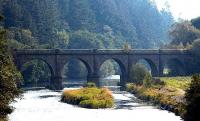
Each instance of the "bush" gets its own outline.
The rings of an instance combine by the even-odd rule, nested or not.
[[[144,66],[140,64],[135,64],[137,65],[133,65],[131,69],[131,73],[130,78],[131,78],[131,82],[135,83],[139,85],[142,85],[143,83],[144,78],[146,74],[147,72],[148,74],[148,72]]]
[[[75,105],[79,105],[81,107],[94,109],[103,108],[109,108],[113,107],[114,103],[114,100],[111,93],[108,89],[104,88],[100,89],[96,88],[81,88],[83,89],[73,90],[66,90],[63,92],[61,101],[64,102]]]
[[[146,74],[143,81],[143,86],[147,88],[151,87],[152,83],[152,76],[148,73],[146,73]]]
[[[192,77],[192,81],[189,87],[186,91],[186,97],[185,95],[186,101],[186,114],[185,112],[184,117],[185,121],[200,121],[200,112],[199,114],[200,110],[200,74],[196,74],[198,75],[195,75]]]

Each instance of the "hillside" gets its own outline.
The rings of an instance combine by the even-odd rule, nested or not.
[[[86,48],[121,48],[124,43],[127,42],[135,48],[154,48],[167,41],[168,39],[167,33],[170,26],[173,22],[173,18],[168,10],[158,11],[156,5],[148,0],[94,0],[82,0],[80,1],[74,0],[7,0],[0,0],[0,10],[6,19],[2,24],[6,28],[11,31],[8,37],[10,40],[10,46],[21,48],[80,48],[80,46]]]

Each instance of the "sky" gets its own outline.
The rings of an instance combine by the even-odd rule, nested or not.
[[[175,18],[176,19],[177,19],[181,18],[186,20],[190,20],[192,19],[200,16],[200,0],[153,0],[155,1],[157,5],[160,10],[164,7],[165,7],[165,4],[167,1],[170,7],[170,10]]]

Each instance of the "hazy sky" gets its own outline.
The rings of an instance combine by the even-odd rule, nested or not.
[[[189,20],[193,18],[199,17],[200,15],[200,0],[159,0],[154,0],[156,3],[159,9],[163,8],[166,2],[167,1],[169,3],[170,9],[170,10],[175,18],[177,19],[180,18]]]

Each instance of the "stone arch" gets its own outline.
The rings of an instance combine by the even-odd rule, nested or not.
[[[30,63],[34,61],[39,61],[37,62],[45,64],[45,68],[46,66],[47,68],[48,69],[50,73],[50,77],[48,81],[48,85],[47,83],[45,87],[49,87],[52,81],[52,79],[54,76],[54,72],[53,68],[45,59],[37,58],[33,58],[31,59],[25,59],[21,62],[19,66],[18,65],[19,69],[18,67],[19,70],[22,74],[23,76],[23,71],[22,73],[24,65]],[[33,65],[34,64],[30,64],[29,66]],[[41,84],[37,84],[40,85],[41,87]],[[41,83],[40,81],[39,83]]]
[[[166,60],[164,64],[163,70],[162,70],[164,73],[164,69],[167,69],[165,68],[169,69],[169,73],[168,76],[182,76],[186,74],[185,65],[184,64],[180,59],[176,58],[170,58]]]
[[[103,60],[99,63],[98,71],[98,75],[99,75],[101,66],[107,61],[110,60],[114,60],[119,66],[121,72],[120,79],[120,84],[122,91],[125,86],[127,79],[127,72],[125,64],[120,60],[116,58],[107,58]]]
[[[152,76],[155,76],[153,77],[158,76],[158,65],[156,65],[156,64],[153,60],[146,58],[141,58],[137,60],[136,63],[137,63],[142,60],[143,60],[148,63],[149,67],[150,67]]]
[[[80,61],[84,66],[86,69],[88,73],[87,72],[87,77],[91,75],[92,74],[92,70],[91,66],[88,62],[81,58],[76,57],[73,57],[69,58],[64,62],[62,68],[61,66],[61,71],[65,70],[64,69],[64,67],[67,63],[68,64],[69,61],[74,60]],[[61,73],[63,73],[62,71]],[[87,79],[87,81],[88,81],[88,80]]]
[[[104,60],[100,63],[98,71],[98,74],[100,70],[99,70],[102,65],[107,61],[109,60],[113,60],[119,65],[122,75],[126,73],[126,69],[124,64],[118,59],[114,58],[109,58]]]
[[[41,56],[37,57],[38,56],[34,57],[36,56],[29,56],[23,55],[25,56],[20,56],[16,58],[15,57],[15,62],[18,69],[19,70],[20,70],[22,66],[26,63],[34,60],[38,60],[44,62],[46,65],[47,63],[47,65],[51,72],[51,73],[53,77],[56,73],[55,68],[54,70],[55,66],[54,68],[54,62],[52,61],[53,59],[47,57],[47,58],[42,56],[41,58]]]

